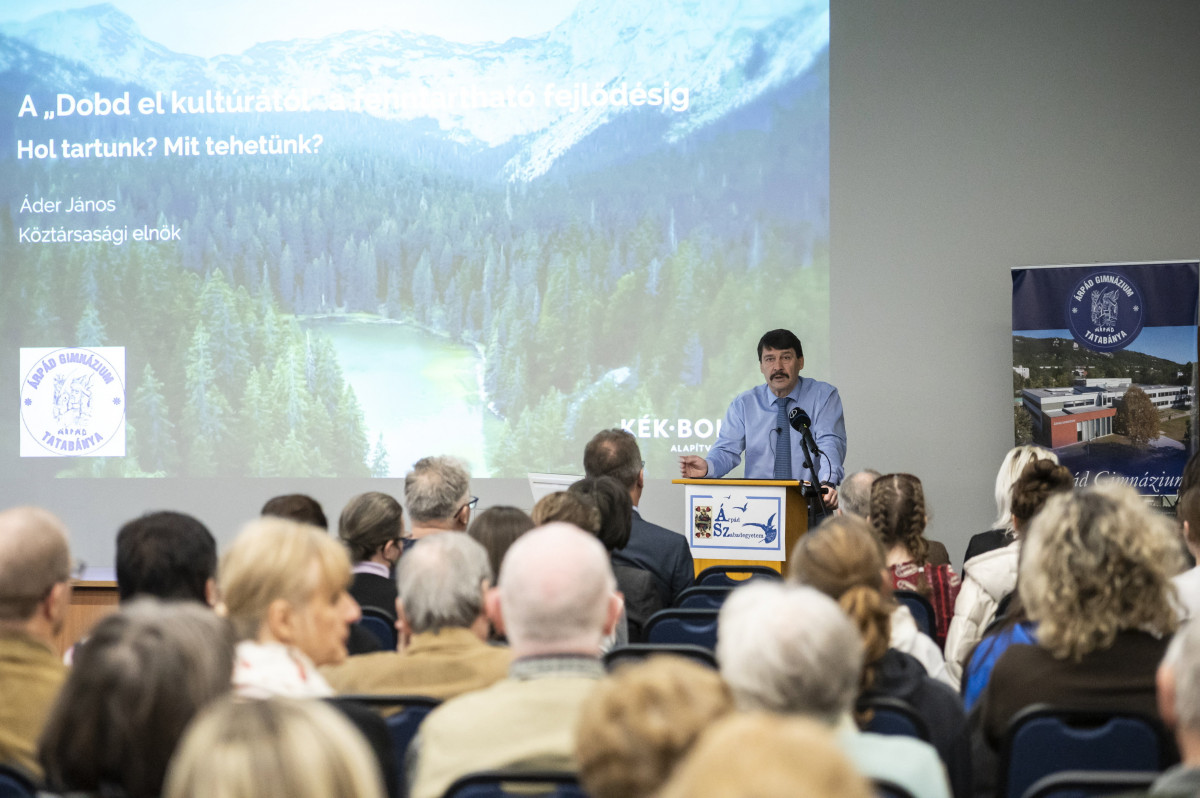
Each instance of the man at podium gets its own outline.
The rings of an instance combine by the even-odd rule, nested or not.
[[[842,404],[837,389],[828,383],[799,377],[805,361],[800,340],[790,330],[778,329],[763,334],[757,346],[760,368],[766,383],[739,394],[728,408],[718,439],[705,458],[690,455],[679,458],[683,478],[719,478],[737,466],[745,452],[745,477],[755,479],[811,480],[811,473],[805,467],[801,442],[806,432],[811,434],[810,450],[814,442],[818,451],[813,453],[826,506],[832,510],[837,504],[837,485],[842,481],[846,442]]]

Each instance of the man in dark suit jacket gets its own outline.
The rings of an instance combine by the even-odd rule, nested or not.
[[[672,606],[679,593],[693,583],[695,574],[692,557],[686,537],[641,518],[637,509],[644,486],[644,465],[635,437],[624,429],[609,429],[597,433],[586,446],[584,456],[585,474],[590,477],[611,476],[628,489],[634,508],[632,531],[627,545],[613,553],[613,561],[630,565],[650,571],[663,600],[663,606]]]

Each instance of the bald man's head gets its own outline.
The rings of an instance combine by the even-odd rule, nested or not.
[[[0,622],[22,622],[30,619],[55,586],[70,580],[71,564],[66,529],[60,520],[51,513],[36,507],[17,507],[0,512]]]
[[[515,542],[504,558],[498,581],[500,606],[507,635],[514,648],[533,647],[545,652],[596,651],[619,609],[614,610],[616,585],[607,552],[595,537],[570,524],[552,523],[529,531]]]

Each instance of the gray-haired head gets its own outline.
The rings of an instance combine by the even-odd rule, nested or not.
[[[725,602],[719,614],[717,653],[721,673],[741,708],[811,716],[831,724],[851,709],[857,696],[863,659],[861,636],[834,600],[809,587],[762,582],[738,587]]]
[[[445,628],[468,628],[484,611],[484,590],[492,583],[492,574],[486,549],[465,533],[444,532],[423,537],[401,557],[397,571],[398,594],[406,620],[413,633],[438,632]]]
[[[870,503],[871,487],[875,479],[881,476],[880,472],[873,469],[864,469],[847,476],[838,488],[838,502],[839,508],[843,513],[857,516],[863,518],[868,518],[870,513]]]
[[[454,458],[443,456],[422,458],[415,463],[412,470],[405,476],[405,503],[412,521],[417,524],[429,522],[450,520],[459,512],[470,495],[469,475],[464,465]]]
[[[514,650],[552,652],[598,652],[600,643],[606,633],[616,585],[607,552],[596,537],[570,524],[552,523],[529,531],[515,542],[506,554],[498,580],[499,596],[505,629]]]

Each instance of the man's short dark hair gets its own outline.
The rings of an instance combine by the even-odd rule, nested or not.
[[[777,329],[768,332],[762,336],[756,348],[760,362],[764,348],[768,348],[781,351],[790,348],[795,351],[797,358],[803,357],[802,345],[800,339],[788,329]]]
[[[585,446],[583,465],[587,477],[609,476],[616,480],[627,489],[633,488],[642,469],[642,462],[639,448],[635,437],[626,430],[617,428],[600,431]]]
[[[215,539],[203,523],[189,515],[177,512],[161,511],[146,514],[125,524],[118,532],[116,544],[116,574],[120,602],[139,595],[148,595],[168,600],[190,599],[207,602],[207,581],[215,576],[217,565],[217,548]]]
[[[328,521],[319,502],[307,495],[301,494],[288,494],[274,497],[266,502],[259,515],[284,518],[311,525],[328,530]]]

